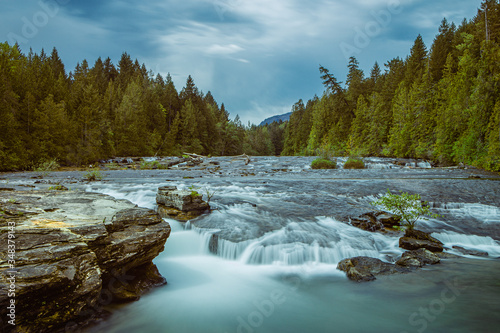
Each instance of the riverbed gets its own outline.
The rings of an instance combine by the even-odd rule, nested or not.
[[[215,210],[187,223],[168,220],[173,229],[164,251],[154,262],[169,284],[151,291],[136,302],[113,307],[111,316],[100,324],[83,330],[88,333],[105,332],[343,332],[497,332],[500,321],[500,176],[471,168],[434,168],[423,160],[395,164],[392,159],[366,158],[367,170],[311,170],[312,157],[252,157],[250,164],[229,158],[213,158],[211,167],[175,168],[168,170],[127,170],[103,171],[104,179],[98,182],[81,182],[82,174],[77,172],[54,172],[40,180],[31,178],[33,173],[2,174],[0,184],[18,189],[45,188],[57,181],[70,188],[107,194],[120,199],[126,199],[140,206],[154,209],[157,188],[166,185],[195,189],[202,194],[213,194],[210,204]],[[448,253],[461,256],[442,259],[441,263],[409,274],[378,277],[375,281],[361,284],[350,281],[335,266],[341,259],[356,256],[369,256],[392,262],[404,251],[398,247],[399,232],[373,233],[349,225],[349,218],[377,209],[370,204],[388,190],[420,193],[439,217],[417,221],[417,228],[429,232],[444,243]],[[463,255],[452,246],[489,253],[486,257]],[[340,158],[338,164],[340,168],[345,160]]]

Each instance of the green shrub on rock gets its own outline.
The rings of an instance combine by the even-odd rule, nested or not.
[[[364,161],[362,159],[354,157],[350,157],[345,163],[344,165],[344,169],[364,169],[365,167]]]
[[[335,160],[333,161],[328,159],[322,158],[318,158],[314,160],[313,160],[311,164],[311,168],[314,169],[336,169],[337,165]]]
[[[88,171],[87,172],[84,176],[84,179],[90,182],[91,181],[98,181],[102,180],[103,176],[100,171],[100,170],[96,168],[97,169],[92,169]]]
[[[400,192],[400,194],[392,194],[389,189],[385,195],[378,200],[370,203],[373,205],[380,205],[396,214],[402,218],[404,226],[409,230],[413,230],[418,219],[427,216],[435,218],[441,216],[431,212],[427,202],[422,202],[419,194],[415,194],[411,195],[406,192]]]

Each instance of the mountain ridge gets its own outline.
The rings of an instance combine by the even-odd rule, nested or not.
[[[270,124],[274,122],[279,122],[280,120],[284,122],[289,120],[292,113],[293,112],[288,112],[290,113],[280,114],[282,115],[277,115],[267,118],[259,124],[259,126],[263,126],[267,124]]]

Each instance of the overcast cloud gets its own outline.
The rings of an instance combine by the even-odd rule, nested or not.
[[[243,121],[257,123],[272,115],[289,112],[293,104],[300,98],[306,100],[323,91],[318,70],[319,64],[325,66],[341,81],[345,81],[348,55],[356,56],[366,74],[377,60],[380,65],[397,56],[405,58],[419,32],[423,37],[426,45],[430,46],[443,17],[458,24],[465,18],[472,19],[482,0],[440,0],[436,1],[412,0],[356,0],[352,1],[328,0],[192,0],[188,1],[166,0],[137,1],[127,0],[0,0],[0,33],[4,41],[18,41],[23,51],[28,52],[31,46],[36,53],[43,48],[49,53],[55,45],[69,72],[85,58],[92,64],[99,57],[110,57],[116,65],[123,52],[127,52],[156,73],[171,74],[179,91],[184,86],[187,76],[191,74],[200,90],[206,92],[210,90],[219,103],[224,102],[233,117],[239,114]]]

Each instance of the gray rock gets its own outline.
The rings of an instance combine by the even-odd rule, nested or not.
[[[433,237],[428,233],[419,230],[411,229],[406,229],[404,237],[401,237],[399,241],[399,247],[409,250],[416,250],[422,248],[424,248],[432,252],[443,252],[443,243]]]
[[[421,261],[416,258],[412,257],[401,257],[396,263],[397,265],[407,267],[422,267],[423,265]]]
[[[377,275],[386,275],[400,273],[406,273],[410,271],[407,268],[384,262],[379,259],[361,256],[342,260],[338,264],[336,269],[346,272],[348,278],[357,282],[363,282],[375,280]]]
[[[375,232],[374,231],[382,230],[384,227],[384,225],[375,219],[370,216],[366,214],[365,214],[355,218],[350,218],[350,221],[352,225],[363,230]]]
[[[369,231],[377,231],[382,230],[385,228],[393,228],[394,226],[398,226],[401,219],[401,217],[392,214],[387,212],[381,211],[376,211],[363,214],[358,217],[351,217],[350,221],[352,225],[361,229]]]
[[[401,217],[387,212],[377,212],[380,214],[376,215],[378,221],[382,223],[384,227],[393,228],[394,226],[398,226],[400,225]]]
[[[156,201],[158,205],[158,211],[162,217],[167,217],[177,219],[182,221],[186,221],[196,217],[204,213],[205,211],[210,209],[208,203],[202,200],[202,195],[193,195],[192,191],[186,190],[179,190],[174,186],[164,186],[159,188],[156,198]]]
[[[111,302],[135,300],[149,288],[166,283],[151,261],[162,251],[171,227],[160,218],[156,212],[148,209],[138,208],[130,202],[95,193],[68,191],[15,191],[0,195],[0,211],[4,212],[0,221],[0,242],[6,244],[9,232],[9,224],[15,224],[15,236],[16,254],[14,268],[16,272],[16,329],[23,332],[49,332],[63,327],[68,321],[83,322],[93,315],[98,308]],[[10,274],[9,258],[2,256],[0,260],[0,291],[8,290]],[[2,291],[0,295],[0,315],[6,318],[6,308],[9,301],[8,295]]]
[[[405,252],[402,256],[396,263],[397,265],[409,267],[421,267],[427,264],[432,264],[430,265],[436,264],[440,262],[440,258],[436,255],[430,251],[424,248],[419,249]]]

